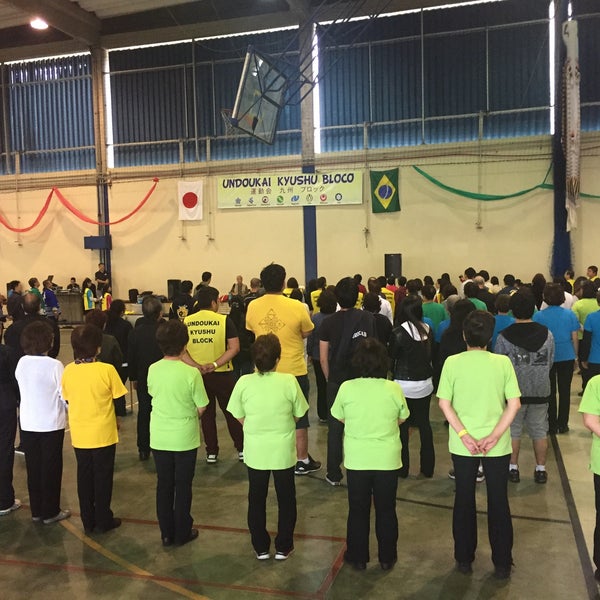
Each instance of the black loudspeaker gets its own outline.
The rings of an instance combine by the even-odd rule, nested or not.
[[[167,279],[167,297],[169,301],[172,301],[174,297],[180,293],[181,279]]]
[[[395,254],[384,254],[384,270],[386,278],[392,277],[396,278],[396,279],[402,275],[402,254],[399,253]]]
[[[139,293],[138,289],[129,289],[128,294],[130,303],[137,303],[138,299],[138,295]]]

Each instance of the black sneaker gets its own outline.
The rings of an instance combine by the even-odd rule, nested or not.
[[[505,580],[510,578],[511,574],[511,566],[507,567],[503,567],[497,566],[496,565],[494,573],[494,577],[499,580]]]
[[[535,470],[534,473],[534,479],[535,483],[542,484],[546,484],[547,482],[547,473],[544,469],[544,471],[539,470]]]
[[[509,473],[508,477],[509,481],[515,483],[519,483],[520,481],[520,473],[518,469],[509,469]]]
[[[295,468],[295,475],[305,475],[310,473],[315,472],[321,469],[321,463],[312,459],[309,454],[308,460],[310,461],[307,464],[302,461],[298,461]]]
[[[458,562],[457,561],[456,566],[457,571],[463,574],[468,574],[472,573],[472,564],[469,562]]]

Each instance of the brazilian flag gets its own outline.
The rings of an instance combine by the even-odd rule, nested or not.
[[[383,171],[370,171],[371,194],[372,204],[372,213],[387,213],[400,211],[399,194],[398,190],[399,168]]]

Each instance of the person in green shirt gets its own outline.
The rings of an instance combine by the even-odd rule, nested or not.
[[[147,380],[148,391],[152,398],[152,410],[150,420],[150,444],[157,472],[156,505],[163,546],[182,545],[198,538],[198,530],[193,528],[193,519],[190,513],[192,498],[192,486],[198,449],[200,442],[199,419],[209,402],[199,370],[184,363],[182,359],[189,339],[187,328],[181,321],[175,319],[161,323],[156,330],[156,340],[165,357],[149,367]]]
[[[486,350],[494,329],[494,317],[488,312],[476,310],[468,314],[463,324],[463,332],[468,351],[448,357],[444,364],[437,392],[440,407],[449,423],[449,446],[454,466],[456,489],[453,517],[454,553],[458,571],[465,574],[471,572],[477,544],[477,520],[475,496],[476,474],[481,460],[486,480],[488,506],[488,529],[496,579],[506,579],[510,577],[512,562],[513,530],[507,491],[511,447],[510,426],[520,407],[520,391],[513,366],[508,356],[492,354]]]
[[[275,560],[286,560],[294,549],[293,535],[297,516],[294,471],[297,459],[296,450],[296,422],[305,415],[309,407],[296,377],[288,373],[275,372],[281,356],[281,345],[278,337],[272,333],[257,337],[251,350],[256,372],[239,378],[231,395],[227,409],[243,425],[244,441],[244,461],[247,467],[249,484],[248,503],[248,523],[252,544],[258,560],[266,560],[270,558],[269,554],[271,539],[266,527],[266,503],[270,476],[272,472],[278,503],[278,531],[275,541]]]
[[[592,432],[592,439],[590,469],[593,473],[595,495],[596,517],[596,521],[594,533],[593,556],[593,561],[596,568],[594,576],[596,580],[600,582],[600,466],[600,374],[591,378],[588,382],[583,395],[578,411],[583,414],[583,422],[586,428]]]
[[[402,466],[401,455],[401,445],[398,426],[408,418],[410,413],[402,389],[395,382],[387,380],[389,361],[386,348],[375,338],[364,338],[357,345],[352,358],[352,366],[357,377],[341,384],[331,409],[331,416],[344,423],[344,464],[347,473],[349,510],[347,524],[347,547],[344,560],[358,570],[364,570],[369,559],[370,508],[373,501],[376,514],[376,532],[380,565],[383,570],[391,570],[397,559],[398,522],[396,512],[396,495],[399,470]]]

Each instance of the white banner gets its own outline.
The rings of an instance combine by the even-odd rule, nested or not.
[[[217,177],[217,206],[222,209],[237,208],[313,206],[325,206],[351,204],[363,204],[363,174],[361,170],[355,171],[320,171],[316,173],[306,173],[292,172],[272,174],[264,173]]]
[[[203,190],[203,180],[191,182],[183,181],[178,181],[178,194],[179,220],[202,220]]]

